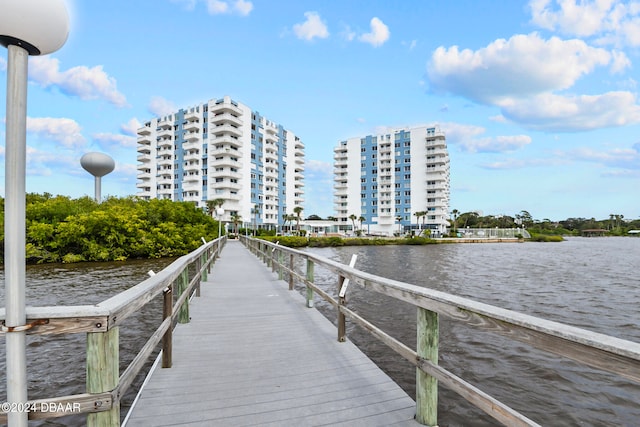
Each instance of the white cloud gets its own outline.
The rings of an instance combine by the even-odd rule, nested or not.
[[[120,129],[123,134],[132,136],[136,136],[137,134],[137,129],[138,129],[143,126],[142,125],[140,121],[136,118],[133,118],[126,123],[121,125]]]
[[[467,140],[458,145],[468,152],[495,153],[515,151],[531,143],[531,137],[524,135],[516,135],[512,136],[501,136]]]
[[[177,110],[177,107],[172,102],[165,99],[159,96],[156,96],[151,99],[148,107],[148,111],[155,116],[159,116],[158,117],[170,114]]]
[[[188,11],[194,10],[197,2],[197,0],[169,0],[173,3],[183,4],[186,10],[190,10]]]
[[[321,19],[317,12],[309,11],[311,12],[305,12],[306,21],[300,24],[296,24],[292,27],[294,32],[299,39],[310,40],[317,38],[327,38],[329,34],[326,24]]]
[[[237,0],[233,1],[229,0],[201,0],[205,3],[207,11],[210,15],[228,14],[232,14],[234,13],[243,16],[248,16],[253,9],[253,4],[251,1],[243,0]],[[189,11],[194,11],[200,0],[171,0],[171,2],[184,5],[184,8]]]
[[[531,167],[540,167],[559,166],[568,164],[567,160],[561,159],[555,157],[553,158],[520,159],[509,158],[504,160],[478,165],[485,169],[501,170],[514,169],[521,169]]]
[[[640,46],[640,9],[638,2],[618,0],[583,0],[579,1],[573,0],[530,0],[529,5],[532,15],[531,22],[536,25],[547,30],[556,31],[573,36],[586,37],[598,37],[597,42],[604,44]]]
[[[619,91],[621,92],[610,92],[600,95],[564,96],[549,94],[543,94],[515,102],[503,103],[502,108],[503,114],[509,119],[517,122],[530,129],[561,132],[578,131],[583,131],[607,127],[621,126],[640,123],[640,107],[633,93]]]
[[[593,148],[582,147],[566,152],[555,153],[558,155],[570,158],[574,160],[596,163],[601,165],[623,169],[628,169],[638,171],[640,168],[640,151],[634,147],[630,148],[619,148],[603,151],[594,150]]]
[[[486,47],[475,51],[469,49],[459,50],[457,46],[449,48],[440,47],[436,49],[427,67],[427,73],[433,90],[461,95],[480,103],[493,104],[505,98],[528,96],[542,92],[569,88],[582,76],[591,72],[596,66],[609,64],[613,56],[604,49],[591,47],[580,40],[562,40],[556,37],[544,41],[536,32],[528,35],[515,35],[508,40],[500,39],[493,42]]]
[[[241,0],[237,0],[234,4],[234,8],[240,15],[245,16],[249,15],[253,8],[253,3],[249,1]]]
[[[223,14],[228,12],[229,10],[229,6],[226,2],[218,0],[207,0],[207,9],[209,13],[213,15],[218,14]]]
[[[137,138],[132,136],[120,134],[106,133],[98,133],[92,135],[92,138],[100,144],[104,148],[114,147],[117,148],[121,147],[128,148],[135,148],[137,145]]]
[[[64,146],[69,148],[80,147],[85,144],[85,139],[82,135],[80,125],[74,120],[66,118],[35,118],[27,117],[27,132],[34,133],[41,137],[59,142]]]
[[[371,32],[362,34],[359,38],[360,41],[371,44],[374,47],[378,47],[385,43],[390,37],[390,33],[388,28],[379,18],[375,17],[371,19],[370,24]]]
[[[5,59],[0,57],[0,71],[5,71],[7,66],[7,63]]]
[[[494,153],[515,151],[531,143],[531,138],[527,135],[500,136],[492,137],[479,137],[487,131],[482,127],[473,125],[454,123],[441,123],[441,128],[445,133],[449,144],[458,146],[461,150],[469,152],[486,153]]]
[[[467,49],[459,50],[457,46],[436,49],[427,67],[427,73],[432,91],[448,93],[465,97],[478,103],[497,106],[501,111],[501,116],[531,129],[546,131],[584,131],[598,128],[640,123],[640,108],[633,93],[622,91],[593,95],[576,95],[560,93],[574,86],[580,78],[592,72],[599,66],[609,66],[612,73],[617,73],[631,66],[630,60],[623,52],[591,47],[581,40],[562,40],[556,37],[544,40],[536,32],[528,35],[516,35],[507,40],[499,39],[476,51]]]
[[[83,66],[74,67],[65,71],[60,71],[58,60],[49,56],[36,56],[30,58],[29,78],[44,88],[51,86],[58,87],[64,94],[76,96],[83,100],[104,99],[118,107],[124,107],[128,106],[125,96],[117,90],[116,80],[104,72],[101,65],[90,68]]]

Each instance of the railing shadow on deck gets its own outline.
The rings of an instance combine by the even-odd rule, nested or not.
[[[226,243],[226,235],[213,241],[204,244],[194,251],[177,259],[166,268],[142,282],[96,305],[72,306],[26,307],[27,324],[31,326],[27,334],[63,334],[86,333],[86,393],[28,401],[15,406],[28,412],[28,420],[46,419],[87,413],[87,426],[120,426],[120,400],[157,347],[162,341],[162,367],[171,367],[172,331],[175,324],[189,322],[189,299],[193,294],[200,295],[200,282],[207,279],[207,274]],[[161,294],[163,295],[163,320],[123,372],[119,375],[119,326],[129,317]],[[7,414],[3,407],[0,417],[0,423],[7,424]],[[5,308],[0,308],[0,324],[5,320]]]
[[[540,425],[438,365],[439,319],[441,315],[477,328],[499,334],[547,352],[562,356],[588,366],[619,375],[636,383],[640,383],[640,344],[633,342],[508,310],[438,291],[373,275],[320,256],[281,246],[267,241],[241,236],[242,243],[278,275],[281,280],[287,279],[289,290],[293,290],[296,281],[305,285],[307,306],[312,308],[314,291],[337,309],[337,341],[344,341],[346,332],[345,319],[349,318],[416,367],[416,421],[426,425],[437,426],[437,390],[438,382],[456,393],[504,425],[513,426],[538,426]],[[346,294],[348,281],[368,290],[417,306],[417,349],[413,350],[389,335],[361,316],[346,307]],[[336,274],[338,279],[337,300],[314,284],[314,265],[321,266]],[[294,266],[300,262],[306,263],[305,275],[295,272]]]

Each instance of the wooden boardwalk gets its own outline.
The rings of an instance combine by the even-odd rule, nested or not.
[[[229,241],[214,266],[207,282],[203,282],[201,296],[192,299],[190,309],[191,323],[176,326],[173,338],[173,367],[169,369],[156,368],[141,392],[137,401],[125,422],[128,427],[147,426],[214,426],[285,425],[308,426],[333,425],[356,426],[415,426],[415,402],[351,342],[338,343],[336,328],[316,310],[305,307],[304,298],[295,291],[288,291],[286,282],[281,281],[237,241]]]

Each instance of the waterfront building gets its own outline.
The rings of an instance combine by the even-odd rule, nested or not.
[[[445,135],[436,125],[389,130],[380,134],[348,139],[340,142],[334,150],[334,207],[341,230],[351,233],[361,229],[364,234],[389,236],[414,231],[416,236],[421,229],[431,230],[429,235],[437,237],[447,233],[449,213],[450,187],[449,159]]]
[[[291,213],[304,202],[304,145],[298,136],[243,104],[226,96],[202,104],[149,120],[137,132],[138,172],[137,195],[144,199],[156,198],[192,202],[204,210],[209,200],[224,199],[222,221],[231,222],[238,215],[244,225],[273,229],[281,225],[283,216]]]

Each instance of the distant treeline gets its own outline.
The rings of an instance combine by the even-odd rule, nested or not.
[[[606,235],[617,235],[622,236],[627,235],[629,230],[640,229],[640,219],[629,220],[618,214],[610,214],[608,218],[597,220],[593,218],[569,218],[559,221],[552,221],[548,219],[536,220],[526,211],[522,211],[514,216],[505,215],[497,216],[481,216],[474,212],[461,213],[454,210],[454,220],[450,222],[452,228],[460,229],[468,227],[473,228],[516,228],[522,225],[533,235],[537,234],[554,235],[579,235],[585,230],[601,229],[607,231]]]
[[[29,193],[26,197],[26,259],[30,263],[97,261],[113,261],[140,258],[154,258],[180,256],[190,252],[202,244],[202,237],[209,241],[218,236],[218,222],[191,203],[155,199],[147,201],[133,197],[121,198],[108,198],[99,204],[89,197],[74,199],[63,196],[44,195]],[[1,232],[2,248],[2,259],[4,259],[4,199],[0,197],[2,224]]]

